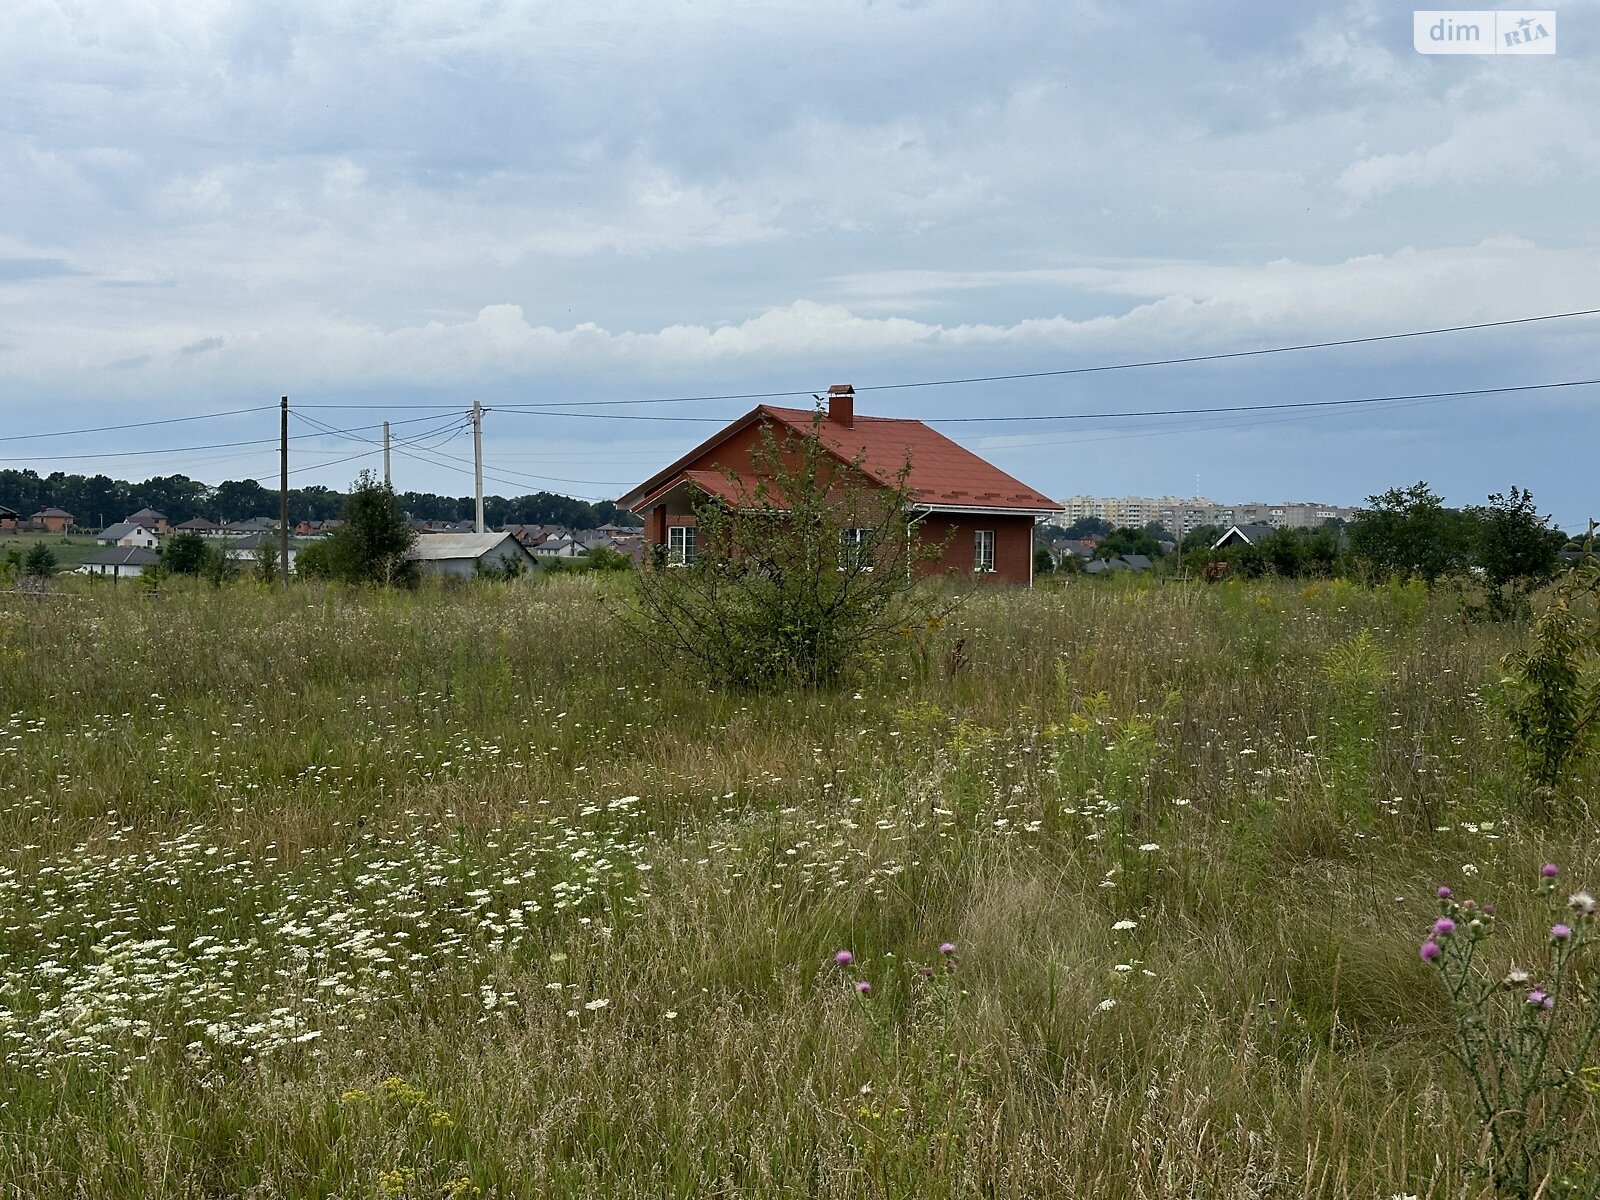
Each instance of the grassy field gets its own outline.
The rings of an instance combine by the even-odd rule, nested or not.
[[[1463,624],[1420,588],[1084,585],[974,597],[928,653],[890,662],[860,691],[751,697],[708,694],[625,634],[616,615],[623,580],[576,577],[394,595],[327,589],[60,589],[54,597],[0,596],[0,1194],[11,1196],[1459,1197],[1485,1195],[1464,1079],[1443,1054],[1449,1010],[1417,947],[1441,883],[1503,906],[1494,955],[1527,962],[1545,935],[1527,895],[1543,861],[1600,884],[1595,829],[1582,811],[1530,815],[1486,688],[1520,631]],[[1600,1161],[1600,1112],[1575,1112],[1557,1170]]]
[[[64,571],[73,570],[100,549],[93,535],[76,534],[68,535],[27,532],[15,532],[0,536],[0,557],[13,550],[25,557],[31,548],[39,542],[47,545],[56,558],[57,570]]]

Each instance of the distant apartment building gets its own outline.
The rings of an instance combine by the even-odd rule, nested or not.
[[[1357,510],[1348,507],[1312,502],[1289,502],[1276,504],[1248,503],[1225,505],[1209,498],[1155,497],[1130,496],[1117,498],[1074,496],[1061,500],[1064,512],[1049,522],[1066,527],[1085,517],[1099,518],[1119,527],[1140,527],[1156,521],[1173,534],[1185,533],[1202,525],[1268,524],[1280,528],[1303,528],[1316,527],[1331,519],[1349,520]]]

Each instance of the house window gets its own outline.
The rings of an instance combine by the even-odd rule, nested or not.
[[[673,526],[668,529],[668,565],[675,566],[687,565],[695,560],[695,528],[691,526]]]
[[[848,528],[840,530],[840,545],[839,564],[840,570],[865,565],[864,569],[871,570],[872,547],[870,530],[865,528]]]
[[[974,570],[978,572],[993,572],[995,568],[995,532],[991,530],[978,530],[975,534],[975,557]]]

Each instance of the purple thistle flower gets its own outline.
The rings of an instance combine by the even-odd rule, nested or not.
[[[1541,869],[1541,874],[1547,879],[1552,879],[1559,875],[1560,871],[1559,867],[1552,863],[1545,863]]]
[[[1547,992],[1541,988],[1535,988],[1529,992],[1527,999],[1527,1003],[1534,1006],[1549,1007],[1553,1005],[1553,1001],[1549,996]]]
[[[1485,915],[1493,917],[1492,916],[1496,915],[1496,909],[1494,905],[1490,904],[1485,904],[1482,910]]]
[[[1432,931],[1436,937],[1448,937],[1456,931],[1456,922],[1448,917],[1441,917],[1433,924]]]
[[[1452,889],[1447,886],[1440,886],[1437,890],[1436,895],[1438,899],[1443,900],[1449,899],[1452,895]]]
[[[835,954],[834,960],[838,966],[845,967],[850,966],[854,961],[854,955],[848,950],[840,950]]]
[[[1572,932],[1571,928],[1567,925],[1563,923],[1558,923],[1553,925],[1550,931],[1551,938],[1556,941],[1564,941],[1570,939]]]
[[[944,942],[939,947],[939,953],[947,957],[955,954],[957,948],[955,944],[950,942]]]
[[[1422,961],[1431,963],[1438,959],[1441,953],[1441,948],[1436,941],[1430,939],[1422,943],[1419,951]]]
[[[855,988],[857,993],[864,996],[870,994],[871,990],[871,983],[865,980],[856,981]]]

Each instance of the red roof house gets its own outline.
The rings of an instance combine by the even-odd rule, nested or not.
[[[646,539],[680,558],[693,543],[694,508],[708,499],[737,504],[759,470],[757,454],[765,428],[779,438],[808,436],[815,428],[825,448],[845,464],[858,463],[867,478],[891,487],[909,464],[906,486],[912,495],[911,509],[924,543],[945,546],[941,559],[928,566],[929,571],[981,576],[1011,583],[1031,584],[1033,572],[1033,533],[1036,520],[1061,511],[1063,507],[919,421],[854,415],[854,389],[848,384],[830,387],[825,420],[806,410],[760,405],[621,497],[617,503],[644,517]]]

